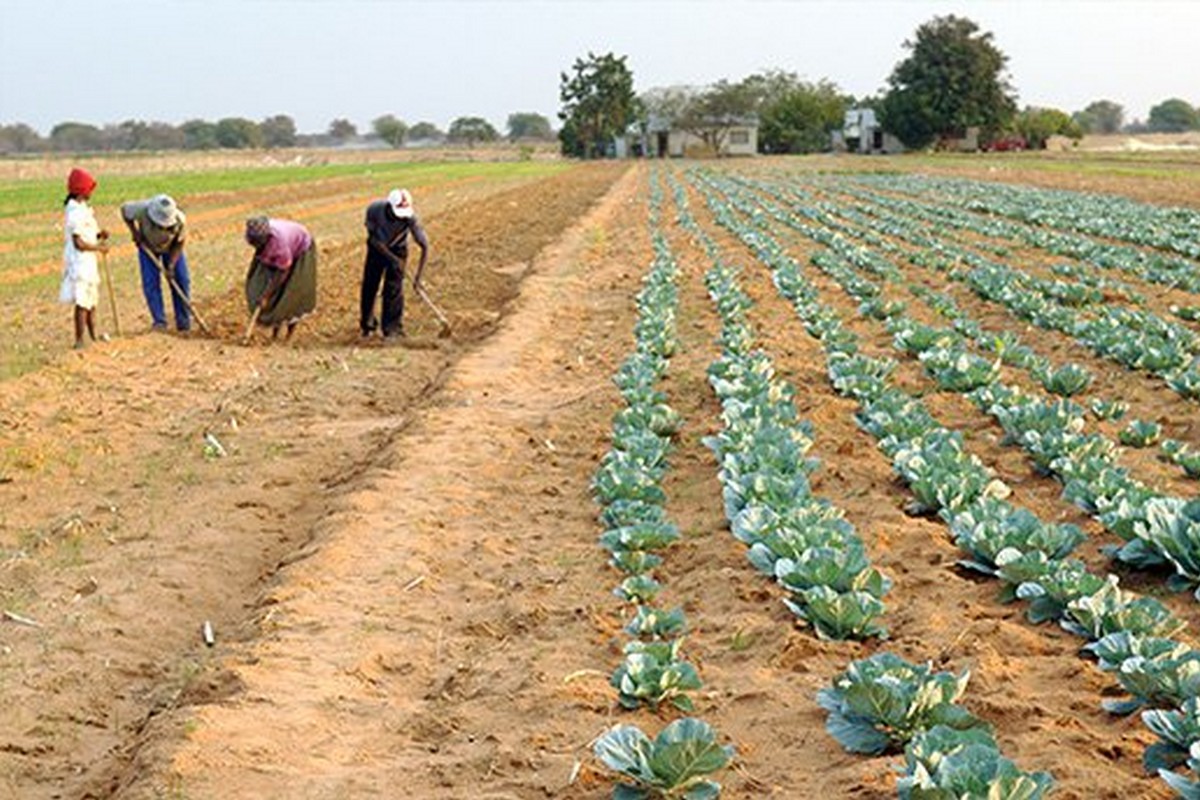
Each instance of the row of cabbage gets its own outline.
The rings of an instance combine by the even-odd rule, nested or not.
[[[1074,282],[1037,278],[948,241],[944,235],[929,235],[918,221],[867,203],[865,196],[857,195],[855,208],[839,207],[838,214],[866,226],[866,230],[844,224],[793,194],[797,213],[816,220],[828,237],[843,234],[888,252],[899,252],[898,246],[879,237],[881,233],[901,240],[920,248],[907,257],[914,265],[936,269],[955,282],[963,282],[983,299],[1003,305],[1016,316],[1045,329],[1056,330],[1076,339],[1101,356],[1132,369],[1145,371],[1162,378],[1173,391],[1188,399],[1200,398],[1200,338],[1190,329],[1145,310],[1108,305],[1103,290]]]
[[[1153,248],[1193,259],[1200,259],[1200,213],[1191,209],[1154,206],[1117,196],[1044,189],[989,182],[922,176],[892,176],[884,180],[868,179],[864,182],[887,186],[915,196],[937,196],[949,204],[975,212],[1013,219],[1043,228],[1071,233],[1081,233]]]
[[[1118,560],[1137,568],[1173,568],[1172,589],[1200,585],[1200,503],[1158,493],[1130,476],[1129,470],[1119,466],[1116,443],[1099,433],[1084,433],[1084,407],[1066,399],[1041,399],[999,382],[1001,359],[1019,354],[1013,361],[1030,369],[1048,390],[1065,396],[1079,392],[1090,380],[1089,372],[1072,363],[1053,369],[1049,361],[1033,357],[1030,350],[1001,350],[1001,356],[991,361],[971,352],[966,338],[987,340],[978,326],[947,299],[934,306],[955,318],[955,329],[935,328],[917,323],[897,312],[889,316],[888,329],[897,348],[917,357],[942,390],[968,394],[979,408],[995,417],[1007,434],[1007,443],[1019,444],[1029,452],[1037,469],[1064,482],[1064,494],[1128,543],[1111,551]],[[813,258],[866,307],[880,295],[878,287],[847,269],[835,270],[826,258]],[[1122,443],[1146,446],[1160,433],[1157,423],[1136,421],[1121,432]],[[1167,456],[1195,471],[1197,455],[1180,442],[1168,442]],[[1110,417],[1122,411],[1121,405],[1108,400],[1093,404],[1093,413]],[[786,223],[791,217],[770,203],[759,204]],[[875,264],[871,272],[893,278],[898,273]],[[800,224],[802,233],[811,228]]]
[[[956,331],[973,340],[977,346],[993,353],[1004,363],[1027,370],[1050,392],[1066,397],[1079,394],[1089,386],[1092,376],[1086,368],[1072,363],[1056,366],[1021,343],[1019,337],[1010,331],[988,331],[966,315],[949,296],[912,282],[905,282],[906,288],[938,313],[950,319]],[[822,204],[822,211],[807,205],[793,205],[801,214],[818,222],[822,227],[814,229],[775,209],[773,215],[812,238],[816,229],[828,239],[830,229],[896,254],[900,253],[899,248],[875,235],[880,231],[904,240],[917,250],[908,252],[907,258],[915,263],[950,265],[943,257],[945,248],[939,241],[894,222],[869,217],[860,211]],[[1163,443],[1163,458],[1177,465],[1191,478],[1200,478],[1200,454],[1179,441],[1168,440]],[[1145,447],[1155,443],[1161,434],[1161,426],[1151,420],[1132,420],[1119,434],[1120,443],[1135,447]],[[1036,288],[1053,296],[1060,304],[1075,305],[1084,289],[1072,284],[1031,279]],[[1117,420],[1128,410],[1128,403],[1118,400],[1095,397],[1087,406],[1098,419]],[[894,266],[873,255],[864,257],[860,249],[857,253],[857,266],[889,280],[901,280]],[[864,300],[860,310],[879,319],[895,317],[904,311],[904,306],[895,302],[884,303],[875,295]],[[996,368],[976,358],[970,365],[970,371],[981,377]],[[1191,376],[1185,372],[1168,379],[1190,393]],[[834,212],[867,226],[866,230],[844,224],[835,217]],[[1169,326],[1166,338],[1182,338],[1179,326]],[[768,185],[758,184],[758,188],[780,196]],[[857,294],[864,295],[870,287],[856,287]],[[1089,298],[1086,302],[1098,302],[1099,298]]]
[[[620,705],[628,710],[645,706],[657,710],[665,704],[687,712],[694,708],[688,693],[702,687],[696,668],[680,656],[686,622],[682,608],[666,611],[653,605],[663,587],[652,572],[663,563],[663,552],[680,537],[678,528],[668,517],[662,483],[669,467],[668,456],[682,420],[657,387],[676,348],[677,265],[657,225],[662,203],[661,187],[657,179],[651,183],[650,203],[654,258],[636,299],[635,347],[613,377],[626,405],[614,415],[611,448],[602,458],[591,484],[603,530],[598,542],[610,555],[610,564],[625,576],[613,593],[636,607],[625,631],[632,637],[624,647],[624,659],[610,677]],[[733,746],[721,746],[711,725],[688,716],[669,723],[653,740],[635,725],[619,724],[598,738],[593,748],[597,759],[622,776],[613,793],[618,800],[657,796],[699,799],[717,797],[721,786],[708,776],[726,765],[733,756]]]
[[[758,571],[775,579],[789,594],[783,603],[822,638],[855,639],[886,636],[886,630],[877,620],[884,612],[883,598],[892,582],[870,564],[864,544],[840,508],[812,493],[809,476],[819,463],[806,455],[813,444],[811,425],[799,419],[792,386],[776,376],[770,356],[755,346],[755,337],[745,315],[753,301],[738,286],[738,269],[721,260],[716,246],[690,215],[683,186],[675,185],[679,223],[703,244],[714,263],[705,276],[705,285],[721,319],[721,355],[708,369],[708,381],[721,403],[722,431],[706,440],[718,460],[726,516],[734,536],[749,547],[748,558]]]
[[[846,194],[856,201],[889,209],[906,218],[921,220],[945,234],[955,231],[966,231],[1004,241],[1016,242],[1056,255],[1074,259],[1104,272],[1120,272],[1148,282],[1200,293],[1200,279],[1194,264],[1182,258],[1074,233],[1068,233],[1034,224],[1015,222],[1007,217],[976,213],[955,202],[938,203],[932,187],[925,185],[924,179],[859,176],[851,180],[831,182],[827,184],[835,191]],[[992,249],[998,255],[1007,256],[1011,249],[1003,243]],[[1142,300],[1140,293],[1131,292],[1129,297],[1138,303]],[[987,247],[987,243],[976,241],[977,246]]]
[[[1200,766],[1200,712],[1196,699],[1200,691],[1200,653],[1174,638],[1184,625],[1156,600],[1122,591],[1115,576],[1102,577],[1089,573],[1082,562],[1064,557],[1077,537],[1061,526],[1048,526],[1029,512],[1003,501],[982,464],[963,453],[961,437],[938,426],[921,402],[886,384],[894,362],[857,355],[852,337],[831,312],[811,299],[811,291],[797,292],[792,287],[803,283],[795,264],[771,241],[760,231],[746,231],[739,220],[728,214],[721,221],[733,228],[773,271],[775,283],[794,303],[810,333],[821,338],[829,355],[829,371],[835,388],[860,400],[859,423],[880,440],[881,450],[891,451],[898,473],[909,478],[897,448],[905,439],[919,452],[916,460],[933,488],[910,483],[921,507],[936,510],[950,526],[957,543],[970,557],[968,565],[978,569],[980,548],[991,555],[991,570],[1004,584],[1002,599],[1030,599],[1029,618],[1033,623],[1057,619],[1064,628],[1089,640],[1085,651],[1096,656],[1101,668],[1114,674],[1132,698],[1104,703],[1113,713],[1126,713],[1146,705],[1143,720],[1161,739],[1145,753],[1144,763],[1185,796],[1193,796],[1200,786],[1171,770],[1185,760],[1194,771]],[[748,203],[741,207],[750,216],[755,206]],[[737,204],[736,192],[727,195]],[[843,263],[847,275],[854,270]]]
[[[1077,284],[1036,278],[1000,262],[983,257],[972,250],[926,234],[916,221],[877,207],[863,205],[857,213],[878,219],[887,233],[922,248],[909,259],[918,266],[936,269],[952,280],[964,283],[983,299],[1002,305],[1017,317],[1044,329],[1059,331],[1079,341],[1099,355],[1133,370],[1141,370],[1162,378],[1171,389],[1186,399],[1200,399],[1200,337],[1191,329],[1146,310],[1106,304],[1101,290]]]
[[[988,331],[962,312],[950,296],[930,289],[921,284],[908,282],[905,287],[938,313],[951,320],[955,330],[972,339],[980,348],[991,351],[1007,365],[1028,369],[1046,390],[1064,397],[1072,397],[1087,389],[1092,377],[1086,368],[1070,363],[1057,367],[1025,346],[1011,330]],[[906,255],[913,263],[950,271],[955,261],[941,241],[925,234],[908,221],[901,222],[869,206],[843,207],[817,203],[823,210],[817,211],[815,206],[798,206],[806,215],[832,228],[898,254],[899,249],[875,235],[877,230],[896,237],[917,248]],[[1141,302],[1126,285],[1094,278],[1079,284],[1057,281],[1032,281],[1038,290],[1066,306],[1083,306],[1103,301],[1106,291],[1117,291]],[[1178,465],[1189,478],[1200,479],[1200,454],[1179,441],[1169,439],[1162,442],[1164,460]],[[1146,420],[1132,420],[1117,436],[1125,446],[1144,447],[1156,443],[1162,430],[1158,423]],[[1087,408],[1101,420],[1118,420],[1127,412],[1128,404],[1118,399],[1093,397]],[[882,320],[904,311],[904,307],[870,298],[863,303],[862,311]],[[1190,395],[1190,374],[1168,374],[1169,380],[1185,395]],[[1086,269],[1081,265],[1063,264],[1052,267],[1059,275],[1078,276]],[[838,221],[833,212],[865,226],[866,230],[853,228]],[[1164,338],[1180,338],[1180,328],[1171,326]],[[853,197],[857,200],[883,199],[857,192]],[[1154,357],[1151,351],[1139,353],[1140,357]],[[793,197],[803,197],[803,192],[793,192]]]
[[[826,728],[848,751],[871,754],[905,751],[905,763],[897,786],[900,798],[985,797],[1041,797],[1052,783],[1046,773],[1025,773],[1001,754],[989,726],[956,704],[966,690],[969,674],[934,673],[929,665],[914,665],[888,652],[855,662],[819,694],[818,701],[830,714]],[[843,378],[854,384],[883,386],[883,377],[870,375],[871,361],[857,354],[852,334],[841,327],[834,313],[818,303],[816,291],[770,237],[741,222],[710,184],[698,183],[719,223],[741,238],[771,270],[776,286],[800,308],[808,330],[823,339],[835,384],[848,387]],[[958,490],[949,485],[936,487],[920,462],[921,442],[907,438],[898,430],[888,439],[897,469],[917,487],[918,503],[933,510]],[[957,443],[966,465],[983,466],[962,453],[960,436]],[[885,389],[891,401],[901,401],[899,390]],[[954,447],[954,436],[948,432],[942,441]],[[988,476],[989,490],[1001,488]],[[858,365],[859,371],[852,377],[850,364]]]

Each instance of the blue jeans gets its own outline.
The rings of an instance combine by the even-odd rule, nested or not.
[[[155,327],[167,327],[162,291],[162,277],[159,269],[143,249],[138,249],[143,292]],[[190,313],[182,298],[172,291],[168,283],[168,289],[171,293],[176,328],[181,331],[190,330]],[[173,277],[185,296],[190,296],[190,278],[185,254],[181,254],[176,264]],[[159,256],[165,268],[167,255]]]

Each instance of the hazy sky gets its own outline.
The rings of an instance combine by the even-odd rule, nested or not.
[[[1046,105],[1073,111],[1104,97],[1125,105],[1128,118],[1144,118],[1152,105],[1174,95],[1200,105],[1200,53],[1195,44],[1200,25],[1200,2],[1030,1],[927,2],[920,0],[817,2],[605,2],[577,0],[554,2],[383,0],[0,0],[0,123],[26,122],[45,134],[54,123],[70,119],[103,125],[133,118],[178,123],[190,118],[293,116],[301,132],[323,132],[333,118],[347,117],[364,131],[375,117],[390,112],[411,123],[427,119],[444,128],[457,116],[485,116],[501,131],[510,112],[535,111],[557,123],[559,73],[589,51],[626,54],[638,88],[739,79],[762,68],[782,68],[812,80],[828,78],[856,96],[877,91],[904,52],[902,45],[920,23],[948,12],[968,16],[994,35],[996,44],[1010,57],[1009,70],[1021,104]]]

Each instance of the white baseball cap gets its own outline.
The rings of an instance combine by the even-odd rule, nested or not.
[[[148,217],[158,226],[166,228],[173,227],[178,220],[179,212],[174,199],[165,194],[159,194],[150,199],[147,208]]]
[[[413,207],[411,194],[405,189],[393,189],[389,194],[387,200],[395,215],[400,218],[408,218],[413,217],[415,212]]]

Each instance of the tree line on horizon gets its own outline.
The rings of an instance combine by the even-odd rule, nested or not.
[[[1181,98],[1169,98],[1151,107],[1147,121],[1127,121],[1124,107],[1111,99],[1099,99],[1072,113],[1056,108],[1030,106],[1020,109],[1006,71],[1008,58],[995,44],[991,35],[969,19],[949,14],[922,24],[903,46],[910,53],[894,66],[881,93],[859,98],[843,91],[832,80],[805,81],[793,72],[768,69],[735,81],[726,79],[704,86],[670,86],[635,93],[626,55],[588,53],[560,75],[561,127],[559,137],[564,154],[587,158],[611,155],[615,137],[666,127],[690,132],[719,154],[728,131],[752,118],[758,122],[758,148],[762,153],[807,153],[831,150],[831,132],[842,128],[848,108],[872,107],[882,126],[911,150],[926,149],[964,136],[969,129],[977,128],[982,146],[1010,137],[1019,137],[1027,147],[1041,149],[1052,136],[1060,135],[1075,139],[1094,133],[1182,132],[1200,129],[1200,109]]]
[[[214,121],[195,119],[175,125],[165,122],[134,120],[100,126],[68,120],[55,125],[45,138],[29,125],[22,123],[0,125],[0,154],[60,152],[96,152],[331,147],[341,146],[361,139],[358,127],[346,118],[334,118],[324,132],[316,134],[299,134],[292,116],[280,114],[257,121],[240,117],[229,117]],[[373,120],[365,138],[396,148],[411,144],[459,144],[468,146],[501,140],[501,133],[486,119],[476,116],[457,117],[444,132],[432,122],[423,121],[410,125],[393,114],[385,114]],[[554,141],[556,135],[548,118],[534,112],[519,112],[508,115],[504,138],[512,142]]]

